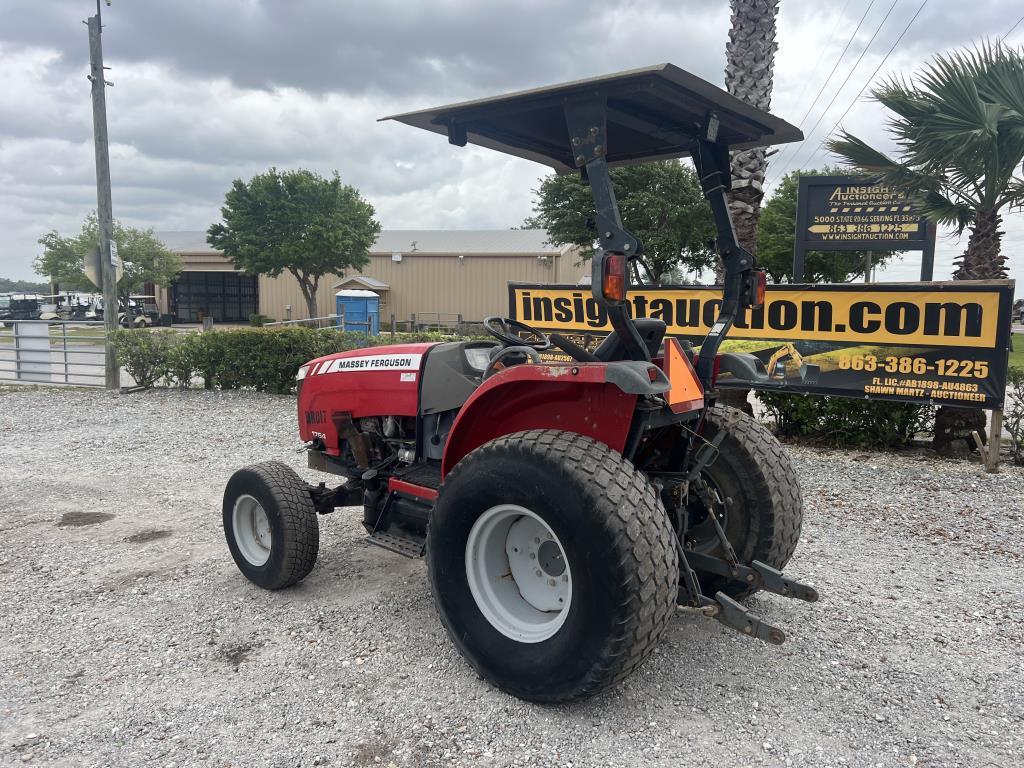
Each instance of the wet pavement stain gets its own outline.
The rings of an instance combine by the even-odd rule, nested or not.
[[[222,648],[221,652],[228,662],[232,664],[233,668],[237,672],[241,664],[248,659],[249,654],[254,650],[255,646],[249,643],[240,643],[228,647]]]
[[[173,533],[170,529],[154,529],[144,531],[128,536],[124,539],[125,542],[138,544],[152,541],[168,537]]]
[[[113,519],[115,515],[109,513],[91,512],[67,512],[62,515],[61,520],[57,523],[57,527],[81,527],[99,524]]]

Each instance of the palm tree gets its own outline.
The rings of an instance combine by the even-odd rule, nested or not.
[[[872,96],[895,114],[888,122],[888,128],[898,145],[895,160],[845,131],[826,145],[848,165],[910,193],[917,200],[924,215],[935,222],[955,226],[959,233],[971,229],[966,250],[957,260],[956,279],[997,279],[1006,277],[1006,257],[1000,252],[1002,208],[1024,205],[1024,178],[1018,173],[1024,157],[1024,59],[1021,52],[995,45],[938,56],[912,80],[893,78],[872,92]]]
[[[897,157],[892,159],[846,131],[826,145],[848,165],[909,193],[918,203],[923,214],[931,220],[956,227],[958,233],[971,229],[966,250],[958,259],[954,279],[997,279],[1007,277],[1006,258],[1000,251],[1002,208],[1024,205],[1024,179],[1018,173],[1024,157],[1024,59],[1021,52],[997,44],[937,57],[911,80],[893,78],[872,92],[872,96],[895,114],[887,125],[897,144]],[[934,445],[944,451],[957,439],[968,441],[971,431],[985,432],[985,420],[982,411],[944,406],[936,413]]]
[[[728,92],[746,103],[763,110],[769,110],[773,85],[773,72],[776,44],[776,18],[780,0],[731,0],[731,25],[726,50],[725,84]],[[733,152],[731,162],[733,179],[730,206],[736,232],[740,244],[752,253],[756,252],[757,231],[767,162],[764,147]]]
[[[725,85],[728,92],[746,103],[766,111],[770,109],[776,41],[776,18],[780,0],[730,0],[731,23],[726,50]],[[731,156],[732,189],[729,195],[730,211],[739,244],[756,255],[758,225],[764,193],[763,187],[767,165],[765,148],[761,147],[733,152]],[[721,390],[719,401],[753,414],[749,400],[749,390]],[[720,263],[715,277],[720,281],[724,277]]]

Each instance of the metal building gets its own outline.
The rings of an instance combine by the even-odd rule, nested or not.
[[[333,313],[338,289],[369,289],[379,294],[382,325],[393,315],[399,322],[453,319],[460,314],[464,322],[475,322],[490,314],[506,314],[508,303],[507,283],[511,281],[575,283],[585,271],[575,246],[556,247],[548,244],[545,230],[388,230],[381,233],[370,252],[370,263],[360,272],[323,277],[318,290],[318,308],[321,315]],[[224,256],[206,243],[205,231],[157,232],[157,237],[185,260],[184,270],[171,287],[156,289],[161,312],[173,315],[177,322],[197,322],[209,315],[217,322],[247,322],[251,314],[258,313],[279,320],[306,318],[306,304],[295,278],[287,272],[275,278],[243,275]]]

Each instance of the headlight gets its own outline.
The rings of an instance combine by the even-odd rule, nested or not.
[[[486,370],[490,360],[490,353],[493,348],[483,347],[473,347],[464,350],[468,365],[475,370],[482,372]]]

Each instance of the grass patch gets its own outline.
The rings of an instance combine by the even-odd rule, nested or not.
[[[1024,368],[1024,333],[1014,333],[1012,341],[1012,350],[1009,354],[1009,366]]]

